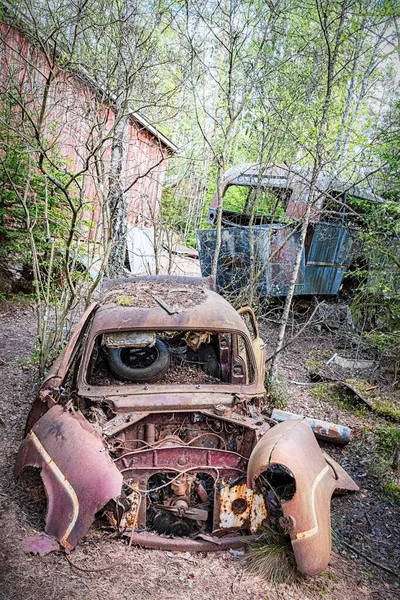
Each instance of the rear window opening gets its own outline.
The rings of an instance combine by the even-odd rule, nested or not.
[[[185,384],[244,384],[253,383],[255,374],[252,363],[248,354],[245,340],[241,335],[232,333],[214,333],[206,331],[129,331],[105,333],[96,337],[87,375],[88,384],[96,386],[108,386],[157,383],[162,385]]]

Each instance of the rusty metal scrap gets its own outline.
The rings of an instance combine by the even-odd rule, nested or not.
[[[316,437],[321,440],[342,445],[349,443],[351,435],[351,429],[346,426],[303,416],[274,408],[271,414],[271,418],[278,423],[281,422],[290,420],[303,419],[311,428],[313,430]]]
[[[43,556],[51,552],[59,550],[60,548],[59,544],[52,538],[49,537],[42,533],[41,534],[37,534],[28,537],[23,540],[23,551],[26,553],[38,554],[39,556]]]
[[[18,477],[28,465],[40,468],[43,480],[48,496],[48,509],[46,519],[46,532],[58,539],[63,546],[68,549],[74,548],[93,522],[95,513],[112,498],[120,494],[122,483],[122,476],[110,459],[100,438],[86,419],[79,413],[70,413],[58,405],[50,409],[37,423],[20,446],[15,469],[15,473]]]
[[[263,495],[255,493],[252,489],[247,487],[246,482],[234,486],[230,486],[222,481],[220,495],[220,528],[226,528],[243,527],[247,522],[251,532],[256,533],[260,528],[267,516],[267,511]]]
[[[330,504],[331,497],[337,485],[337,476],[332,466],[324,457],[309,425],[302,420],[290,420],[274,426],[257,444],[250,458],[248,468],[248,486],[254,489],[269,484],[280,500],[282,513],[286,529],[290,536],[298,570],[307,575],[319,574],[328,565],[331,549]],[[283,468],[278,473],[276,466]],[[353,483],[353,490],[357,485]]]

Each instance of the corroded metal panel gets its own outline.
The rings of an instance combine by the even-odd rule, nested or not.
[[[297,253],[300,241],[300,232],[293,233],[293,227],[283,227],[274,230],[271,242],[271,259],[268,255],[263,257],[266,265],[270,264],[269,289],[264,288],[264,295],[281,296],[286,296],[291,281]],[[296,283],[295,288],[295,294],[301,294],[305,293],[304,284],[304,251],[303,251]]]
[[[219,525],[222,528],[238,528],[242,527],[247,523],[252,533],[255,533],[261,526],[263,522],[267,517],[267,512],[263,496],[254,492],[251,488],[248,488],[246,483],[230,486],[225,482],[221,481]]]
[[[312,240],[306,264],[305,273],[305,294],[321,294],[336,295],[342,282],[344,274],[351,261],[352,235],[347,229],[340,225],[325,223],[319,223],[316,227]]]
[[[285,528],[290,536],[298,570],[304,574],[314,575],[319,573],[328,565],[331,548],[330,501],[337,484],[338,477],[332,465],[327,462],[317,443],[310,426],[302,420],[291,420],[276,425],[263,436],[254,449],[249,461],[247,486],[257,489],[260,475],[268,475],[270,469],[278,468],[289,474],[292,481],[292,489],[290,494],[285,496],[282,492],[276,492],[283,515]]]
[[[217,271],[217,290],[223,290],[227,293],[237,291],[249,285],[251,280],[251,264],[253,268],[253,273],[256,289],[260,296],[276,296],[285,295],[290,282],[299,242],[299,232],[293,232],[290,226],[274,224],[272,228],[268,225],[248,227],[229,227],[221,229],[221,247]],[[197,238],[202,274],[205,278],[210,275],[216,244],[216,230],[203,230],[197,232]],[[297,294],[303,293],[304,261],[304,256],[301,263],[296,289]]]
[[[86,419],[79,413],[71,413],[58,404],[47,412],[37,423],[20,446],[15,469],[16,476],[20,475],[27,466],[40,467],[48,498],[48,509],[46,519],[46,532],[55,537],[67,549],[74,548],[78,542],[85,534],[94,520],[95,513],[112,498],[120,494],[123,477],[111,460],[100,437]]]

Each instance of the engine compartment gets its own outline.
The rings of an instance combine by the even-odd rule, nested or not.
[[[177,474],[173,472],[157,473],[151,476],[148,481],[148,502],[146,520],[146,526],[148,530],[176,537],[187,537],[200,531],[211,532],[213,524],[214,487],[215,479],[207,473],[187,473]]]
[[[134,423],[121,423],[121,416],[117,416],[105,426],[104,431],[108,432],[108,449],[114,463],[123,475],[126,489],[122,502],[128,515],[137,499],[133,490],[142,497],[137,526],[142,530],[174,537],[194,537],[204,534],[208,535],[226,527],[250,530],[250,501],[245,481],[247,463],[256,439],[255,430],[236,422],[236,418],[218,417],[207,411],[150,414]],[[232,512],[237,515],[243,515],[243,519],[235,525],[226,524],[221,514]],[[129,519],[120,515],[119,520],[125,527]],[[112,435],[113,427],[119,431]]]

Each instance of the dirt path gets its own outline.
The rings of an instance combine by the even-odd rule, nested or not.
[[[63,553],[59,552],[42,557],[25,554],[22,549],[23,538],[43,529],[45,504],[41,485],[36,477],[25,477],[18,485],[14,480],[12,471],[18,446],[22,437],[25,420],[35,387],[28,361],[34,340],[34,315],[29,306],[0,303],[0,511],[2,524],[0,555],[0,600],[150,600],[157,598],[164,600],[210,599],[303,600],[318,598],[351,600],[355,598],[394,599],[400,596],[400,580],[347,551],[334,552],[329,568],[319,577],[288,584],[273,585],[248,573],[241,558],[237,558],[228,552],[205,555],[176,554],[133,548],[127,551],[124,542],[109,539],[109,533],[93,529],[71,557],[74,562],[88,569],[101,567],[116,560],[122,561],[116,568],[100,572],[81,572],[71,566]],[[355,442],[353,449],[333,450],[335,456],[363,486],[361,494],[333,500],[333,522],[341,537],[370,555],[377,561],[395,566],[398,556],[400,517],[399,509],[382,496],[375,482],[364,476],[363,454]],[[290,380],[307,376],[299,356],[304,357],[304,345],[300,343],[284,355],[284,367]],[[288,409],[309,408],[311,398],[307,387],[292,385],[293,400],[289,400]],[[326,408],[318,405],[313,408],[315,416],[325,416]],[[339,418],[351,418],[343,412]],[[313,342],[319,347],[314,335]]]

